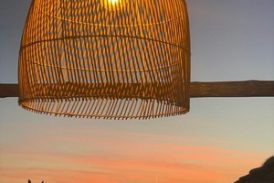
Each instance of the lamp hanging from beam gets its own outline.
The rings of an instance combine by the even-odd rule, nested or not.
[[[24,108],[36,112],[58,115],[81,117],[112,119],[144,119],[183,114],[189,111],[190,59],[190,38],[187,8],[184,0],[84,0],[80,1],[70,0],[33,0],[30,8],[22,38],[19,59],[19,104]]]

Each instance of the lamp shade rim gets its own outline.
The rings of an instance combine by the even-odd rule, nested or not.
[[[177,105],[173,102],[155,99],[126,98],[104,97],[106,98],[98,97],[83,97],[57,98],[48,97],[48,98],[42,97],[44,98],[35,97],[37,98],[22,98],[18,101],[20,106],[27,110],[38,113],[51,115],[56,116],[75,117],[79,118],[100,119],[104,119],[109,120],[114,119],[118,120],[139,119],[152,119],[164,117],[176,116],[180,115],[185,114],[189,111],[189,107],[181,106]]]

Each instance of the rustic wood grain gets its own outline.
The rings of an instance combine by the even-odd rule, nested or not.
[[[191,98],[217,97],[273,97],[274,95],[274,81],[258,81],[252,80],[250,81],[240,81],[218,82],[192,82],[190,92]]]
[[[19,97],[19,88],[18,84],[0,84],[0,98],[15,97]]]
[[[219,97],[274,97],[274,81],[257,81],[254,80],[250,81],[240,81],[218,82],[192,82],[190,88],[190,94],[191,98],[196,98]],[[0,84],[0,98],[13,97],[18,97],[19,95],[18,88],[18,84]]]

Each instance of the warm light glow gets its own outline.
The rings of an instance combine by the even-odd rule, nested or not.
[[[108,3],[114,5],[115,5],[120,1],[118,0],[108,0]]]
[[[186,7],[184,1],[172,0],[168,3],[162,3],[158,4],[150,2],[155,0],[87,0],[88,4],[83,0],[67,0],[69,7],[56,5],[49,6],[42,3],[32,3],[30,9],[30,17],[27,21],[22,39],[19,62],[19,87],[20,91],[19,104],[24,108],[37,112],[70,117],[80,117],[110,119],[146,119],[172,116],[186,113],[189,109],[189,85],[185,84],[190,82],[190,52],[188,23]],[[38,38],[39,43],[29,49],[25,49],[32,43]],[[41,9],[47,18],[42,20],[39,13]],[[59,44],[59,39],[65,41],[66,46]],[[54,7],[54,12],[69,12],[51,15]],[[62,26],[65,20],[70,26]],[[54,24],[48,23],[55,20]],[[174,71],[174,65],[178,67]],[[181,59],[182,54],[186,56]],[[62,58],[60,62],[60,53]]]
[[[125,3],[125,0],[104,0],[104,4],[105,8],[106,8],[110,11],[114,11],[119,10],[123,7],[124,7]]]

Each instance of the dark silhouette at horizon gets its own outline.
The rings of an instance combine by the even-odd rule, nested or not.
[[[234,183],[274,183],[274,156],[273,156],[267,160],[261,167],[257,168],[251,170],[248,175],[242,177],[237,181]]]
[[[30,179],[28,179],[28,183],[32,183]],[[43,183],[44,183],[44,181],[40,182]]]

